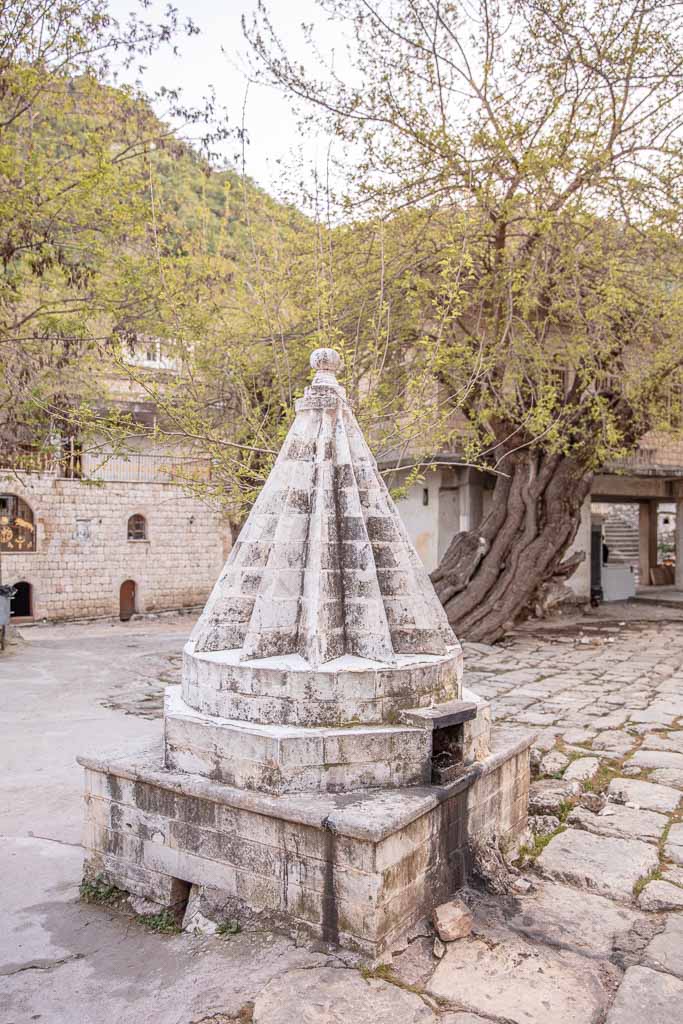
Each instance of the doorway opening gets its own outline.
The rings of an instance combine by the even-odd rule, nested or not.
[[[14,584],[15,590],[15,596],[11,599],[10,614],[12,618],[29,618],[33,616],[32,603],[32,588],[31,584],[25,581],[21,581]]]
[[[121,621],[128,621],[136,611],[136,583],[132,580],[126,580],[121,584],[120,591],[120,598],[119,602],[120,606],[119,612]]]

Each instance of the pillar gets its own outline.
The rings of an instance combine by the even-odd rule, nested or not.
[[[576,536],[574,540],[563,556],[565,560],[578,551],[584,551],[585,559],[568,579],[567,584],[576,595],[582,600],[589,601],[591,594],[591,533],[592,527],[591,504],[591,497],[589,493],[582,505],[580,523]]]
[[[639,552],[640,586],[651,586],[650,569],[657,567],[657,539],[658,505],[657,499],[640,502],[639,509]]]
[[[483,518],[483,486],[481,474],[468,469],[465,483],[460,489],[459,530],[463,532],[477,529]]]
[[[675,580],[675,587],[683,592],[683,494],[676,501],[675,551],[676,555]]]

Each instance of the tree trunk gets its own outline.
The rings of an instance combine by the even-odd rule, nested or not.
[[[477,530],[456,535],[431,578],[457,636],[472,641],[493,642],[501,637],[515,620],[534,602],[542,585],[556,576],[566,576],[571,566],[562,566],[562,557],[576,535],[580,521],[581,506],[590,489],[592,475],[566,456],[523,449],[509,455],[505,462],[506,476],[497,478],[490,512]]]

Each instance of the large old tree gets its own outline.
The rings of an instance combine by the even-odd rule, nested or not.
[[[629,452],[649,430],[680,428],[683,351],[681,257],[683,83],[682,4],[644,0],[493,0],[452,3],[442,0],[320,0],[321,11],[338,24],[339,39],[350,41],[347,57],[308,69],[289,59],[263,6],[246,30],[262,73],[299,103],[305,119],[316,121],[336,141],[344,183],[344,212],[358,222],[401,226],[393,253],[394,355],[403,365],[427,351],[440,402],[451,400],[461,418],[459,447],[469,459],[495,476],[492,509],[475,534],[458,534],[432,578],[456,632],[470,639],[496,639],[551,579],[565,575],[575,563],[562,561],[577,531],[580,509],[597,468]]]

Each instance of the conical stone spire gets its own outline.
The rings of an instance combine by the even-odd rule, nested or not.
[[[240,661],[299,654],[313,669],[346,654],[391,664],[397,655],[416,654],[444,655],[456,641],[422,563],[409,541],[408,535],[336,376],[342,361],[333,349],[318,349],[310,357],[315,379],[295,406],[297,415],[276,462],[248,518],[193,633],[195,653],[240,650]]]

